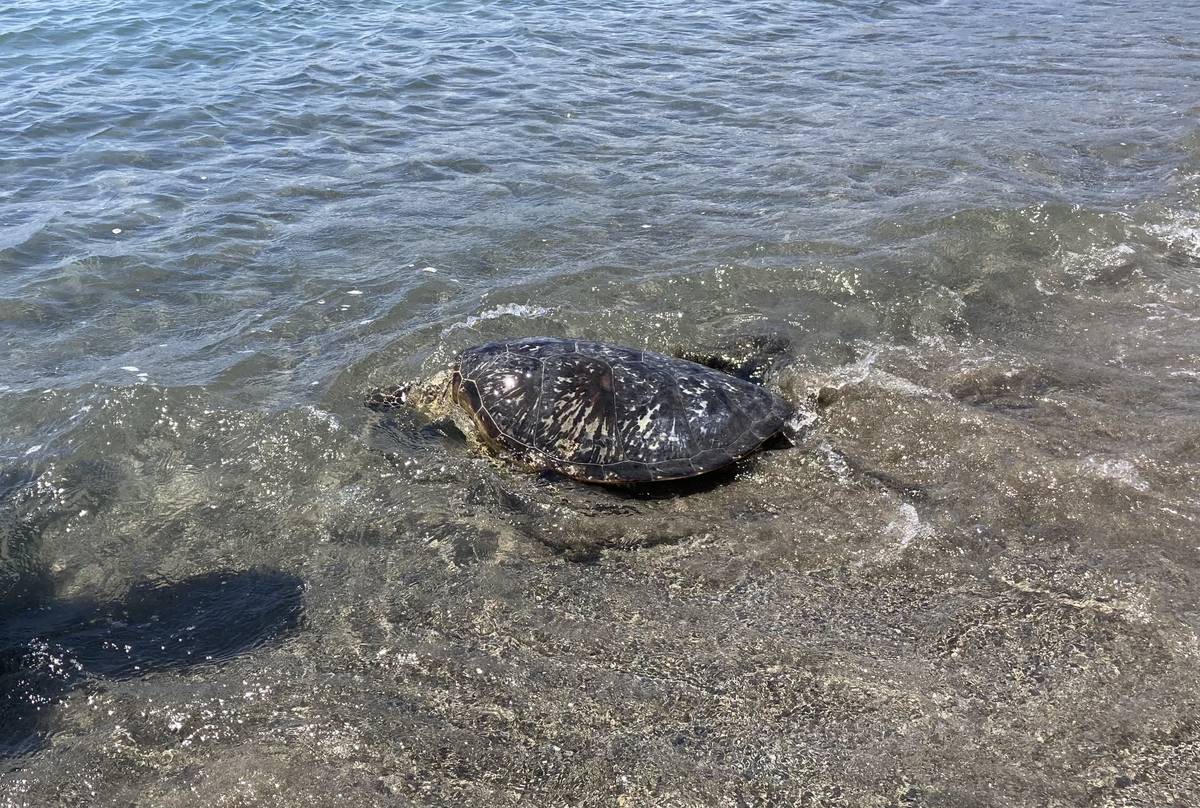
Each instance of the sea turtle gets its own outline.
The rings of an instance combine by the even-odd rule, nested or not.
[[[715,471],[755,452],[762,444],[783,431],[794,407],[763,387],[708,366],[653,352],[593,341],[543,337],[480,344],[460,352],[448,374],[424,392],[411,386],[375,393],[366,403],[374,409],[387,410],[406,403],[429,406],[432,401],[449,399],[473,420],[478,435],[491,447],[505,451],[535,468],[549,470],[589,483],[630,484],[684,479]]]

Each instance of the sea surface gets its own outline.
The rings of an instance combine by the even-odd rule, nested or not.
[[[17,0],[0,7],[0,806],[1197,806],[1200,795],[1200,21],[1194,2],[751,0],[744,2],[286,2],[282,0]],[[466,345],[533,334],[598,339],[662,351],[734,355],[771,346],[769,385],[814,418],[797,447],[766,452],[713,482],[657,493],[599,489],[528,473],[407,412],[382,417],[362,406],[372,389],[430,379]]]

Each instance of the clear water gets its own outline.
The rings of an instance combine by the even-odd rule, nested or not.
[[[82,1],[9,3],[0,19],[0,805],[1189,805],[1200,799],[1200,141],[1200,24],[1191,3],[903,2],[407,3]],[[381,421],[360,405],[373,387],[433,375],[461,347],[499,336],[574,335],[664,350],[702,349],[763,332],[788,339],[793,360],[770,383],[798,403],[825,389],[819,423],[801,448],[767,453],[717,484],[666,498],[633,497],[538,479],[401,417]]]

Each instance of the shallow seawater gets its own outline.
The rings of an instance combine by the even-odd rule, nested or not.
[[[16,3],[0,19],[0,806],[87,805],[1196,805],[1200,800],[1200,26],[1191,4],[912,2],[665,2],[604,9],[581,3],[84,2]],[[361,405],[373,388],[432,376],[468,344],[533,334],[594,338],[665,351],[712,351],[763,335],[789,346],[768,385],[819,415],[799,447],[766,452],[712,483],[651,497],[532,476],[404,414],[384,419]]]

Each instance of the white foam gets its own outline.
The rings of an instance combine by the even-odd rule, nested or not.
[[[794,435],[802,435],[815,424],[819,421],[819,417],[815,411],[804,408],[797,408],[787,420],[785,424],[788,430]]]
[[[312,416],[336,430],[341,428],[340,420],[334,414],[311,405],[309,405],[303,408]]]
[[[870,374],[879,355],[879,350],[873,350],[857,362],[841,369],[838,374],[838,378],[841,383],[839,387],[849,384],[856,384],[865,380]]]
[[[857,362],[839,369],[830,381],[830,386],[840,390],[846,387],[864,382],[869,378],[879,388],[919,398],[947,398],[948,395],[917,384],[888,372],[875,369],[875,365],[879,355],[879,350],[873,350]]]
[[[477,315],[469,316],[463,321],[450,325],[440,333],[443,337],[455,330],[463,328],[471,329],[480,323],[506,316],[511,316],[529,319],[549,316],[553,314],[555,310],[544,307],[521,304],[503,304],[484,311]]]
[[[1150,486],[1146,480],[1141,477],[1134,463],[1125,459],[1104,458],[1092,456],[1084,459],[1080,464],[1081,471],[1092,476],[1122,484],[1142,492],[1148,491]]]
[[[1105,268],[1110,269],[1118,267],[1137,251],[1128,243],[1121,243],[1110,247],[1095,246],[1083,252],[1072,252],[1068,251],[1063,254],[1063,266],[1067,273],[1086,281],[1096,279],[1099,269]]]
[[[926,536],[931,532],[930,528],[921,521],[915,507],[909,503],[902,503],[899,508],[900,513],[898,518],[890,523],[886,529],[889,535],[895,538],[900,549],[907,547],[914,540]]]
[[[1145,227],[1146,231],[1158,237],[1170,247],[1185,252],[1194,257],[1200,257],[1200,212],[1192,211],[1175,211],[1167,221],[1161,224],[1149,225]]]

